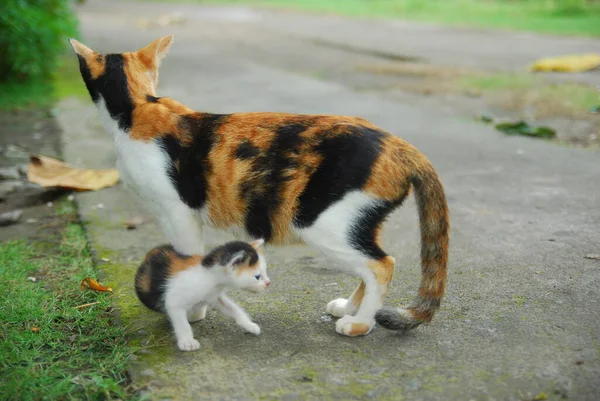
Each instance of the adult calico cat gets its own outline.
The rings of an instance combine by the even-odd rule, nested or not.
[[[203,254],[201,226],[206,225],[245,233],[252,239],[264,238],[268,243],[284,243],[298,240],[313,245],[342,264],[349,271],[363,280],[350,298],[332,300],[326,310],[337,318],[336,331],[347,336],[366,335],[376,322],[389,329],[406,330],[431,320],[445,291],[449,234],[449,215],[442,184],[428,159],[410,144],[380,129],[363,118],[325,115],[303,115],[265,112],[221,114],[194,111],[170,98],[157,97],[158,67],[173,41],[172,35],[156,40],[138,51],[118,54],[101,54],[74,40],[70,41],[78,57],[82,77],[103,121],[105,128],[114,138],[118,155],[117,165],[124,182],[136,192],[156,218],[168,239],[180,253]],[[409,194],[412,187],[415,192],[420,216],[422,279],[418,295],[410,307],[397,309],[380,309],[394,272],[395,260],[381,249],[380,232],[382,222]]]

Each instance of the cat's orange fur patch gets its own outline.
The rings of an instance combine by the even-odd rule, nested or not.
[[[347,334],[350,336],[354,336],[363,335],[367,333],[368,333],[371,328],[368,324],[358,323],[353,323],[350,330]]]
[[[352,294],[349,300],[349,302],[357,308],[359,307],[362,302],[363,297],[364,299],[365,289],[365,285],[363,281],[362,280],[358,287]]]

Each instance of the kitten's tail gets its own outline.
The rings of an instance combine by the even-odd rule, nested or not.
[[[409,330],[425,322],[430,322],[439,307],[444,294],[447,274],[447,262],[449,238],[449,213],[443,187],[436,172],[430,162],[423,157],[419,162],[410,178],[411,183],[414,189],[419,213],[421,238],[421,262],[422,278],[418,295],[409,308],[382,308],[376,314],[375,319],[377,323],[386,328],[393,330]]]

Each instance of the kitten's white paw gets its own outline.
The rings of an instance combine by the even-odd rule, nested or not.
[[[260,335],[261,331],[260,327],[256,324],[252,322],[248,323],[244,326],[244,328],[245,330],[252,334],[256,335]]]
[[[368,322],[364,322],[353,316],[347,315],[338,320],[336,323],[336,332],[340,334],[353,337],[354,336],[366,335],[371,331],[374,325],[375,321]]]
[[[331,300],[333,301],[329,302],[326,308],[328,313],[335,317],[339,317],[338,318],[342,317],[346,315],[346,309],[348,302],[348,300],[343,298],[338,298],[340,299]]]
[[[202,320],[205,318],[207,310],[207,305],[205,305],[201,307],[195,307],[190,311],[187,313],[188,321],[190,323]]]
[[[200,343],[196,340],[193,338],[188,339],[179,340],[178,342],[178,346],[181,351],[191,351],[198,350],[200,347]]]

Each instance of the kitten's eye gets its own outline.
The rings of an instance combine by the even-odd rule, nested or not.
[[[253,277],[257,278],[255,279],[258,280],[261,278],[261,274],[258,274]]]

